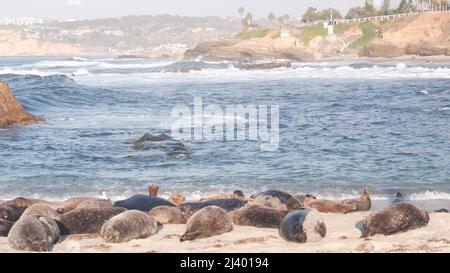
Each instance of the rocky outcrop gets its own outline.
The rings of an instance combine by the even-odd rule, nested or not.
[[[2,81],[0,81],[0,128],[15,124],[30,124],[38,122],[37,118],[32,115],[25,110],[20,103],[14,96],[10,90],[8,85]]]
[[[398,20],[392,21],[382,25],[380,31],[380,35],[373,40],[360,51],[360,56],[375,57],[397,57],[405,55],[426,56],[450,55],[450,13],[426,13],[402,18]]]

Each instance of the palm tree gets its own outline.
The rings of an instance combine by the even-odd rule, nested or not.
[[[239,13],[241,17],[243,17],[245,13],[245,9],[242,7],[241,6],[238,10]]]

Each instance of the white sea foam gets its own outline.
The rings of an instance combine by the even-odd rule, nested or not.
[[[46,76],[59,75],[66,75],[65,73],[57,72],[42,71],[37,69],[19,69],[5,68],[0,70],[0,75],[5,75],[9,74],[16,75],[32,75],[44,77]]]

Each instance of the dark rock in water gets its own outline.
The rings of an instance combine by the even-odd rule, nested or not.
[[[313,242],[320,241],[326,234],[326,226],[322,217],[315,210],[305,209],[292,211],[285,216],[280,225],[279,232],[280,236],[287,241],[290,241],[300,243]]]
[[[1,219],[14,222],[18,220],[23,212],[23,211],[20,207],[13,205],[0,205],[0,219]]]
[[[435,211],[433,212],[440,213],[446,213],[450,212],[446,209],[443,208]]]
[[[153,150],[157,150],[165,152],[168,156],[176,158],[183,157],[189,157],[191,154],[186,147],[181,141],[174,140],[169,136],[165,134],[155,135],[146,134],[142,137],[133,143],[133,149],[141,151]]]
[[[14,96],[10,90],[7,84],[0,80],[0,128],[15,124],[30,124],[38,122],[38,119],[29,113],[24,109],[20,103]]]
[[[19,250],[45,252],[50,250],[55,243],[59,240],[60,234],[60,230],[56,221],[45,216],[30,215],[22,218],[14,224],[9,233],[8,238],[8,242],[11,248]]]
[[[171,139],[170,136],[169,136],[165,134],[155,135],[146,134],[140,138],[133,143],[134,150],[135,149],[142,149],[144,142],[159,142],[169,140]]]
[[[392,202],[393,204],[400,203],[405,201],[404,196],[403,197],[402,193],[398,192],[394,195],[394,198]]]
[[[104,223],[113,217],[127,210],[126,209],[117,207],[110,208],[79,208],[59,216],[57,219],[60,225],[62,235],[77,234],[95,234],[99,233]]]
[[[175,68],[168,70],[167,70],[163,72],[170,73],[189,73],[193,71],[202,71],[202,67],[194,66],[192,67],[181,67]]]
[[[174,207],[175,205],[165,199],[158,197],[151,196],[140,194],[138,194],[127,199],[114,202],[114,206],[116,207],[120,207],[125,208],[129,210],[139,210],[144,212],[148,212],[154,208],[160,206],[172,206]]]
[[[187,221],[192,215],[203,208],[210,206],[216,206],[223,209],[228,212],[241,208],[247,205],[248,201],[239,199],[214,199],[201,202],[190,202],[184,203],[179,206],[183,219]]]
[[[269,62],[240,62],[236,64],[234,64],[234,67],[239,69],[242,70],[266,70],[280,68],[290,68],[291,66],[291,62],[287,61],[271,61]]]
[[[2,219],[0,219],[0,237],[7,237],[9,232],[11,228],[14,224],[14,222],[9,221]]]
[[[364,238],[378,234],[389,235],[423,227],[427,226],[430,219],[428,212],[420,209],[409,203],[401,203],[397,204],[393,204],[389,206],[371,213],[364,221],[362,232],[362,237]]]

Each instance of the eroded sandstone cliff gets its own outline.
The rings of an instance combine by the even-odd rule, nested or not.
[[[29,124],[37,122],[37,118],[32,115],[25,110],[20,103],[14,96],[10,90],[7,84],[0,80],[0,128],[10,125],[17,124]]]

